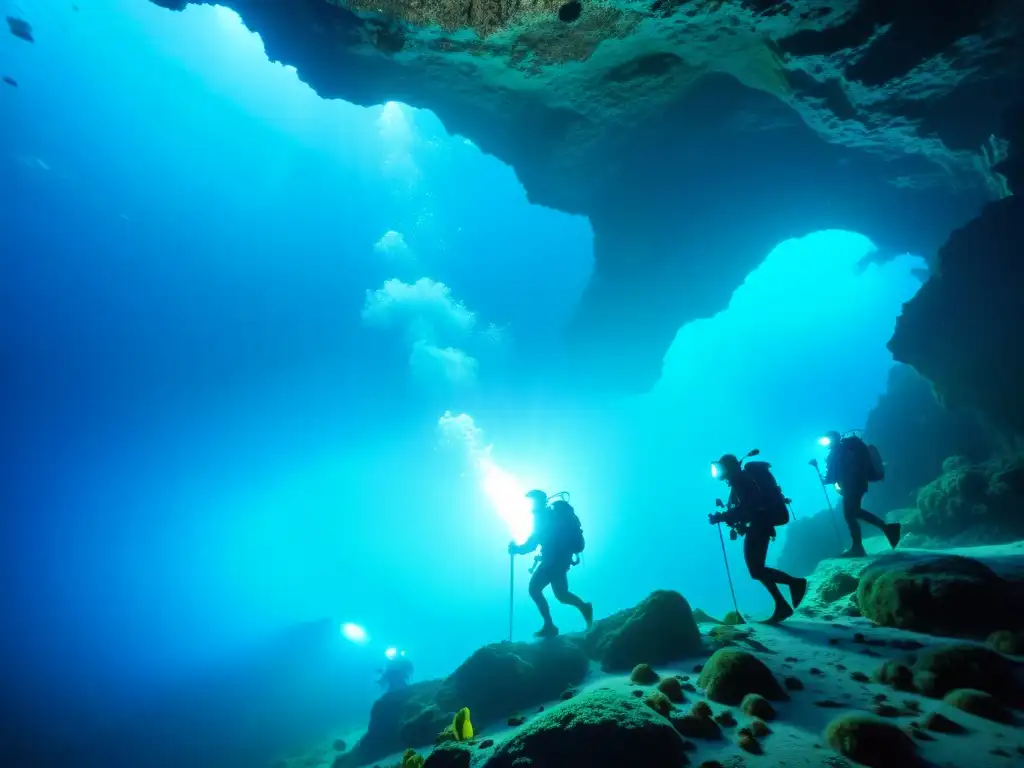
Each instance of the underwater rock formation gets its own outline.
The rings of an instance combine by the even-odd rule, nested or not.
[[[994,651],[980,646],[961,644],[929,649],[902,661],[896,659],[885,662],[878,672],[878,680],[899,690],[913,691],[932,698],[940,698],[960,689],[979,690],[1009,704],[1019,704],[1024,694],[1024,666]]]
[[[962,456],[949,457],[943,464],[941,474],[918,491],[916,508],[899,513],[905,535],[904,543],[928,545],[971,545],[1014,541],[1024,537],[1024,516],[1020,513],[1024,505],[1024,455],[996,456],[982,463],[972,463]]]
[[[451,132],[463,135],[513,167],[533,202],[590,218],[594,230],[595,270],[570,330],[572,371],[592,385],[641,391],[657,379],[664,352],[681,324],[719,311],[742,280],[780,240],[828,228],[850,229],[871,236],[885,255],[905,251],[931,255],[950,231],[1007,190],[994,165],[1009,173],[999,114],[1021,101],[1022,66],[1016,46],[1024,20],[1018,4],[990,1],[952,6],[922,25],[915,3],[701,1],[656,0],[648,6],[617,2],[583,3],[581,15],[559,13],[562,2],[500,4],[447,0],[426,4],[409,0],[273,3],[224,0],[263,41],[269,58],[290,65],[322,96],[367,105],[393,100],[433,110]],[[153,0],[164,7],[183,8],[190,0]]]
[[[626,671],[640,664],[662,664],[699,654],[702,648],[700,634],[688,602],[677,591],[656,591],[633,609],[626,610],[595,623],[586,640],[590,655],[600,661],[604,671]]]
[[[1024,327],[1024,262],[1020,257],[1024,235],[1024,199],[1018,194],[987,205],[979,217],[954,232],[939,253],[937,270],[910,301],[905,304],[888,345],[895,359],[913,366],[932,383],[942,402],[951,408],[968,407],[980,410],[994,427],[1016,436],[1024,436],[1024,400],[1019,396],[1024,387],[1024,360],[1019,353],[1024,341],[1020,330]]]
[[[857,602],[863,616],[880,625],[937,635],[969,637],[985,637],[993,631],[1006,628],[1009,621],[1024,622],[1024,616],[1020,616],[1020,590],[979,561],[965,557],[949,555],[912,555],[894,554],[880,558],[862,572],[857,593]]]
[[[407,747],[433,743],[437,735],[451,723],[452,715],[437,708],[434,699],[441,687],[443,680],[435,680],[416,683],[405,688],[386,692],[372,707],[367,732],[349,752],[339,755],[334,766],[353,766],[362,765]]]
[[[562,637],[543,643],[503,643],[486,646],[476,651],[445,680],[436,697],[437,704],[441,709],[453,711],[467,706],[479,723],[505,718],[516,711],[557,697],[567,688],[581,682],[589,670],[589,661],[579,640]]]
[[[896,725],[873,716],[857,713],[850,713],[839,716],[826,727],[826,738],[830,746],[842,755],[871,768],[909,768],[921,764],[916,745],[912,738]]]
[[[749,652],[731,648],[724,648],[715,652],[704,665],[699,677],[698,684],[712,701],[733,705],[740,705],[748,694],[757,694],[767,699],[776,700],[784,700],[789,698],[769,668],[760,660]]]
[[[617,768],[628,765],[682,766],[688,763],[684,742],[669,721],[639,700],[605,689],[598,689],[561,704],[536,718],[500,747],[485,764],[485,768],[508,768],[525,765],[548,766],[587,766],[591,768]]]
[[[886,466],[885,482],[873,484],[865,501],[866,508],[881,516],[893,510],[912,507],[920,489],[942,473],[943,463],[949,456],[963,456],[975,462],[987,459],[994,448],[992,436],[973,410],[944,408],[938,401],[931,384],[908,365],[896,365],[890,370],[886,390],[868,415],[864,433],[865,440],[878,448]]]

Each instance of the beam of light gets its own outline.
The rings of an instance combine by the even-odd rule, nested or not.
[[[361,645],[366,643],[370,640],[367,631],[360,625],[352,623],[345,623],[341,625],[341,634],[350,641]]]
[[[394,647],[391,647],[385,650],[385,655],[387,659],[391,660],[395,659],[398,654],[398,650]]]
[[[831,439],[826,436],[818,439],[818,444],[823,447],[829,447],[831,444]]]
[[[492,446],[484,443],[482,430],[476,426],[471,416],[465,413],[454,415],[449,410],[439,419],[438,426],[447,441],[461,443],[467,452],[467,457],[478,478],[482,490],[499,516],[505,523],[513,539],[519,543],[525,542],[534,529],[530,502],[525,496],[526,490],[516,477],[497,464],[492,457]]]
[[[716,479],[719,477],[720,473],[719,465],[716,463],[711,463],[711,476]]]

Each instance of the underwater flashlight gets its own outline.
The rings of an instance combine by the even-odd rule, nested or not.
[[[720,477],[722,473],[721,474],[721,469],[719,464],[716,462],[711,464],[711,474],[712,478],[716,479]]]
[[[831,444],[831,440],[828,436],[824,436],[818,439],[818,444],[823,447],[829,447]]]
[[[359,644],[365,644],[369,639],[368,633],[362,626],[352,623],[345,623],[341,625],[341,632],[344,637],[352,642]]]
[[[390,647],[385,651],[385,655],[387,659],[392,660],[398,655],[398,651],[395,647]]]

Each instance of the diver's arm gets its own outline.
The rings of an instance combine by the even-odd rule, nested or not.
[[[822,481],[824,485],[829,485],[837,482],[837,469],[840,463],[840,458],[838,453],[839,449],[837,448],[835,452],[831,453],[826,460],[826,470],[825,475]]]
[[[536,536],[530,536],[524,544],[518,545],[514,542],[510,542],[508,550],[510,555],[525,555],[535,550],[539,545],[539,543]]]

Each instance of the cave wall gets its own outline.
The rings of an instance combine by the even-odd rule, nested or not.
[[[878,447],[886,466],[886,480],[871,487],[868,506],[875,513],[881,515],[893,510],[914,507],[920,489],[930,483],[941,474],[945,460],[951,456],[962,456],[975,463],[988,458],[996,446],[993,434],[983,423],[978,413],[971,409],[947,409],[939,403],[930,383],[909,366],[897,365],[891,370],[886,390],[868,416],[865,429],[865,439]]]

